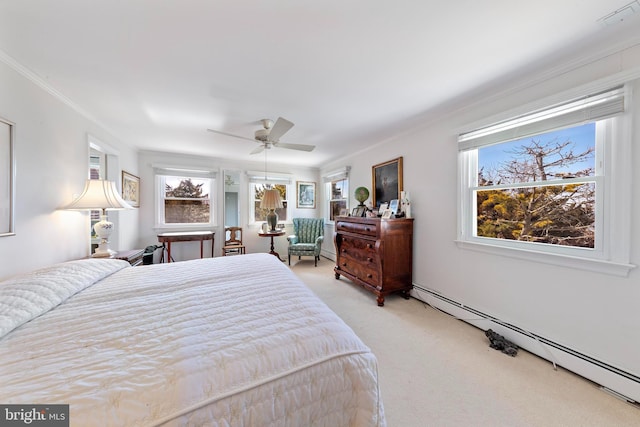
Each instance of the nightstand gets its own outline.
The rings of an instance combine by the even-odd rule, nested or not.
[[[143,257],[144,249],[137,249],[133,250],[118,251],[113,257],[114,258],[124,260],[128,262],[133,266],[141,265],[143,261]]]

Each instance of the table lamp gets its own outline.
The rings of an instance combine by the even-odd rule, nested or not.
[[[132,209],[134,208],[121,198],[117,191],[115,183],[112,181],[90,179],[86,181],[85,187],[81,195],[63,209],[73,210],[101,210],[101,220],[95,224],[93,228],[95,233],[100,237],[100,242],[95,252],[91,257],[110,257],[117,253],[109,248],[109,238],[114,229],[114,224],[107,219],[106,211],[111,210]]]
[[[264,192],[263,197],[261,201],[260,208],[267,209],[271,210],[266,216],[266,220],[269,226],[269,231],[273,232],[277,231],[276,228],[278,221],[278,216],[274,209],[278,208],[282,208],[283,205],[280,193],[277,189],[273,188],[271,189],[265,189]]]

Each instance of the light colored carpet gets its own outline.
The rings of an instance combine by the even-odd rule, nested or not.
[[[344,278],[335,279],[332,260],[321,258],[316,269],[311,257],[300,260],[292,260],[291,268],[330,308],[342,318],[371,349],[378,359],[381,390],[388,427],[462,426],[598,426],[640,426],[640,409],[600,390],[599,386],[559,367],[554,371],[552,364],[521,349],[515,358],[490,348],[483,331],[430,307],[416,299],[406,300],[395,294],[386,298],[384,307],[377,307],[375,296]]]

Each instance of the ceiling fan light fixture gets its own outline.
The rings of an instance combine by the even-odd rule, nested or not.
[[[279,116],[276,122],[270,119],[260,119],[264,128],[255,131],[253,140],[244,136],[233,134],[227,132],[211,129],[206,129],[210,132],[245,140],[260,142],[261,146],[251,151],[251,154],[256,154],[273,147],[311,152],[315,147],[314,145],[279,143],[280,138],[294,126],[293,123]]]

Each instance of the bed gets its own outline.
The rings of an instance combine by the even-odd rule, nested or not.
[[[127,262],[113,259],[91,259],[66,262],[0,282],[0,401],[4,404],[69,404],[71,426],[386,426],[377,377],[377,360],[350,328],[308,289],[286,266],[269,254],[251,254],[239,256],[201,259],[175,263],[130,267]]]

